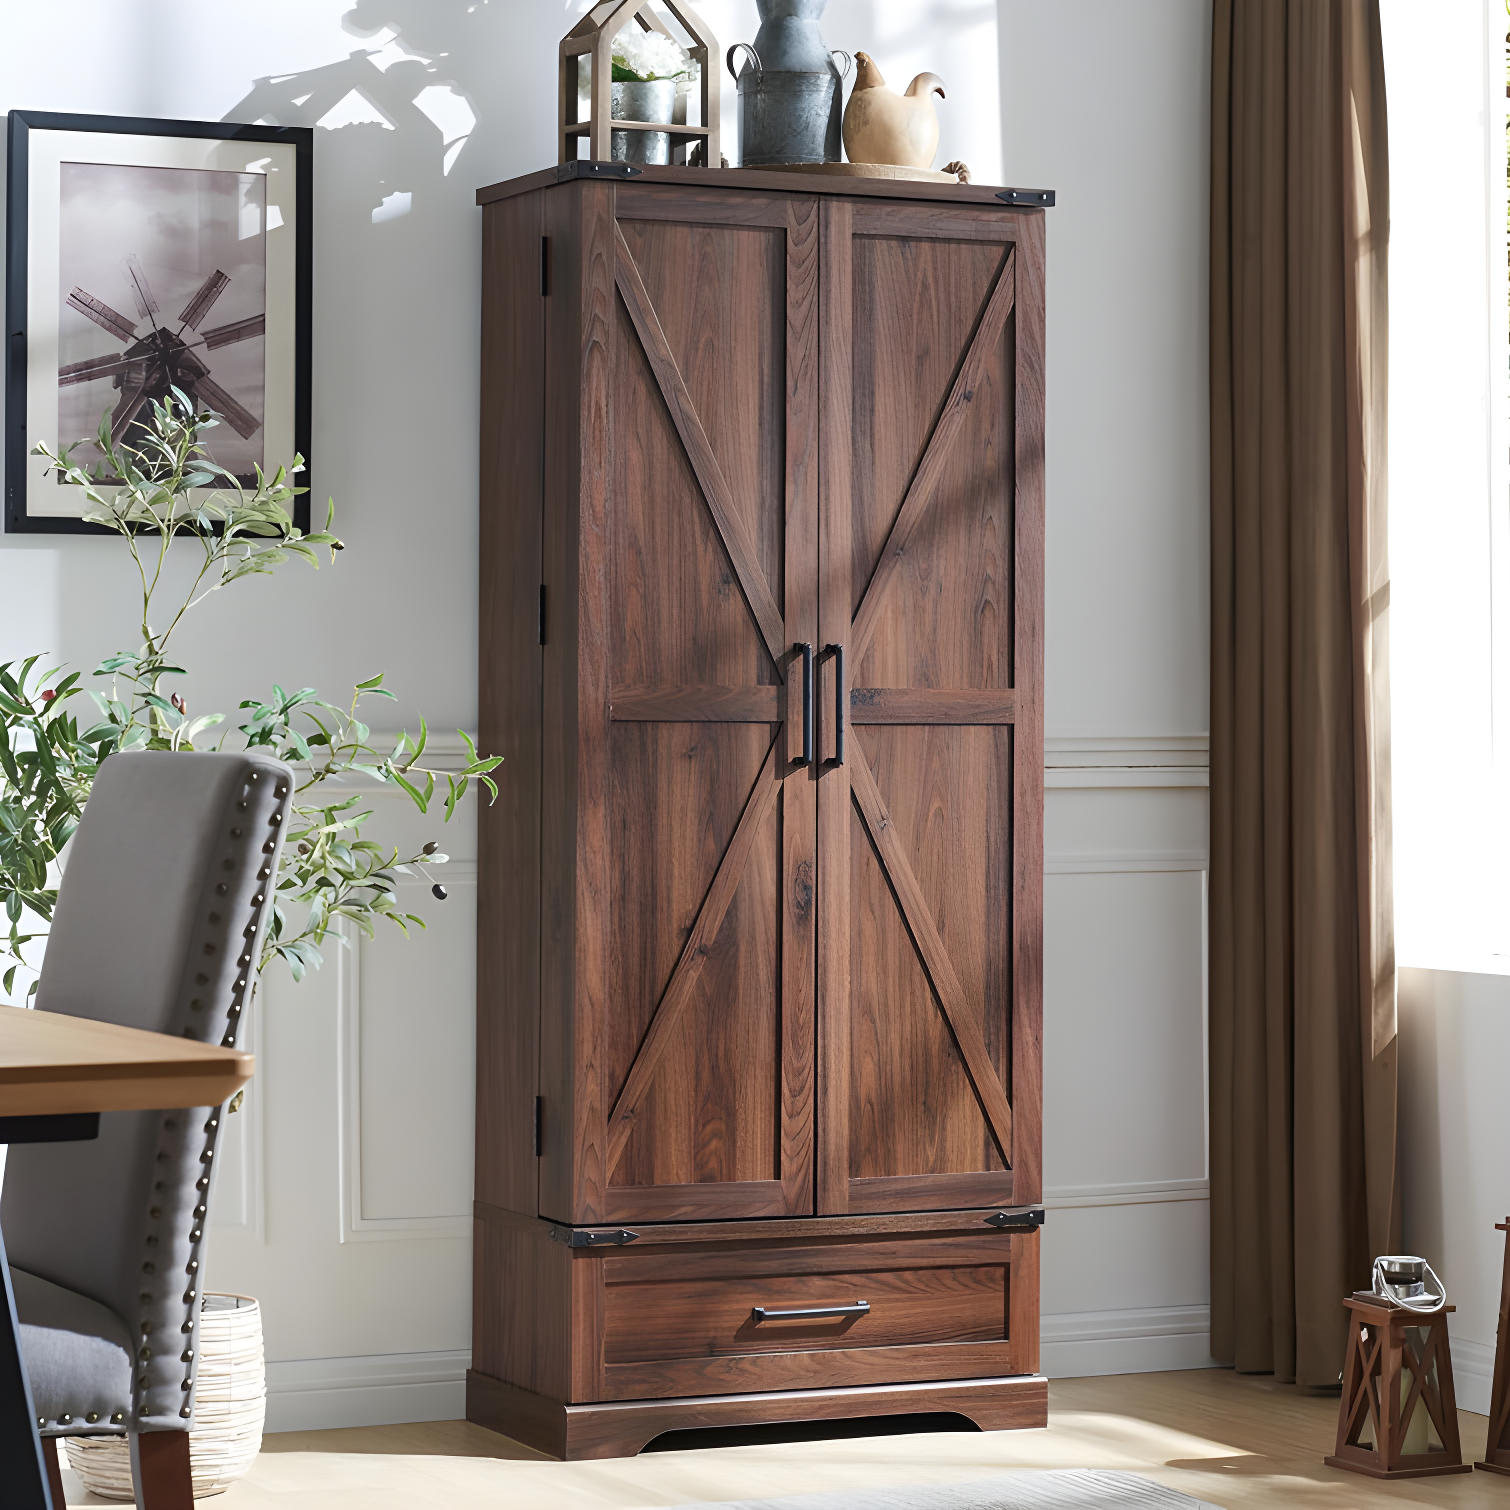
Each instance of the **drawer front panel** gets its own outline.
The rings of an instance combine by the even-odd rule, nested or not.
[[[1036,1277],[1021,1263],[1021,1239],[999,1234],[920,1239],[634,1250],[605,1255],[594,1266],[601,1280],[599,1399],[628,1399],[965,1378],[1033,1372],[1036,1368]],[[777,1311],[850,1306],[867,1301],[868,1312],[827,1317],[756,1317],[756,1307]]]
[[[608,1285],[606,1298],[604,1361],[608,1364],[741,1354],[779,1353],[932,1343],[1005,1341],[1007,1333],[1007,1268],[1006,1264],[878,1271]],[[852,1305],[859,1300],[869,1303],[869,1313],[817,1318],[758,1318],[754,1309],[793,1310]]]

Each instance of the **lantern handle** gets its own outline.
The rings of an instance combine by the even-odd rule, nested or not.
[[[759,73],[763,71],[763,66],[758,54],[751,44],[737,43],[730,47],[726,56],[726,65],[731,76],[737,83],[739,75],[734,66],[735,55],[742,49],[748,53],[753,62],[755,71]]]
[[[835,49],[830,54],[831,59],[844,58],[844,68],[838,73],[841,82],[847,77],[853,65],[853,57],[842,49]]]

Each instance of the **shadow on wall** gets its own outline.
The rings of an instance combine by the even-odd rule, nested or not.
[[[467,170],[484,154],[469,148],[493,126],[511,134],[512,156],[534,166],[547,162],[554,111],[554,68],[508,71],[506,59],[538,55],[554,60],[556,34],[576,8],[573,3],[558,17],[553,6],[523,7],[504,0],[361,0],[341,18],[343,29],[368,43],[337,63],[256,80],[250,92],[222,117],[227,120],[321,127],[320,199],[336,198],[345,213],[379,224],[448,199],[469,203],[480,178]],[[483,122],[485,110],[500,119]]]

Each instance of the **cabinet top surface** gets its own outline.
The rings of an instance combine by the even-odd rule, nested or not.
[[[998,186],[805,174],[781,171],[737,168],[712,170],[679,166],[638,166],[631,176],[624,176],[624,164],[564,163],[477,190],[477,204],[484,205],[560,184],[599,178],[622,188],[643,184],[669,184],[724,193],[731,191],[794,194],[839,195],[850,198],[868,198],[980,205],[1018,213],[1043,214],[1042,208],[1029,203],[1006,204],[998,195],[1008,191]]]

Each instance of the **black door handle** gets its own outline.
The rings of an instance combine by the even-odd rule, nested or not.
[[[835,663],[835,697],[834,708],[835,730],[835,756],[825,764],[832,766],[842,766],[845,761],[845,717],[847,709],[847,697],[844,672],[844,648],[842,644],[824,645],[824,655],[832,653]]]
[[[802,755],[792,763],[800,765],[810,765],[813,758],[814,693],[813,686],[813,652],[811,642],[799,642],[792,647],[802,655]]]

